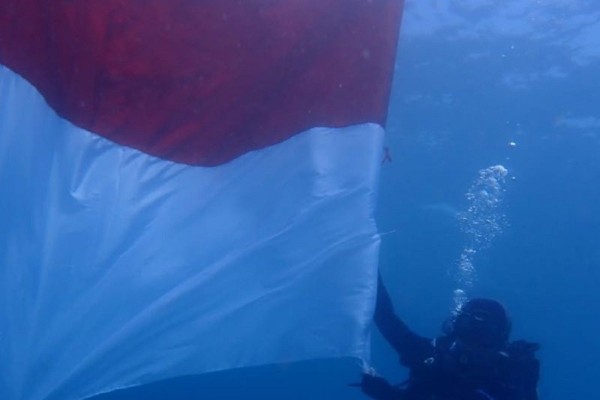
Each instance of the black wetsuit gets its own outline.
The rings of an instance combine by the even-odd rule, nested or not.
[[[449,335],[432,340],[415,334],[396,316],[389,296],[380,279],[376,310],[374,319],[383,336],[398,353],[402,364],[411,370],[409,380],[401,387],[389,386],[389,390],[381,390],[375,394],[369,393],[371,397],[381,400],[537,400],[537,385],[539,374],[539,363],[534,354],[538,347],[537,344],[522,341],[512,342],[499,351],[489,352],[484,356],[469,358],[469,353],[458,349],[460,343]]]

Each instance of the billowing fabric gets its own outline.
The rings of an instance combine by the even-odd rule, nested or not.
[[[373,313],[379,238],[372,214],[381,156],[383,129],[401,7],[397,0],[266,1],[124,0],[19,1],[0,0],[0,79],[0,400],[70,400],[171,377],[238,367],[330,357],[368,358],[369,321]]]
[[[1,73],[0,132],[1,231],[0,242],[0,313],[2,332],[0,374],[3,399],[69,399],[180,374],[205,372],[226,368],[322,357],[367,357],[367,327],[371,312],[378,239],[372,216],[373,198],[381,155],[382,129],[374,123],[339,129],[315,128],[279,145],[250,153],[217,168],[191,167],[159,159],[113,143],[78,128],[56,116],[32,87],[3,67]]]

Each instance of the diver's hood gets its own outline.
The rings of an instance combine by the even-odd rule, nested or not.
[[[509,338],[511,327],[511,323],[505,308],[498,302],[494,300],[482,298],[475,298],[464,304],[451,322],[451,330],[450,334],[463,342],[480,347],[491,348],[500,348],[505,346]]]

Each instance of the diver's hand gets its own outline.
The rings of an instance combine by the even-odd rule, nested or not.
[[[384,378],[376,376],[369,374],[362,374],[361,389],[365,394],[374,399],[381,400],[387,400],[395,398],[395,390]]]

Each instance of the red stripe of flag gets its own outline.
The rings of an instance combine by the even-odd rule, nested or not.
[[[29,80],[60,115],[77,125],[119,143],[176,162],[210,166],[226,162],[248,151],[280,142],[295,134],[316,126],[338,127],[367,122],[381,123],[385,120],[402,0],[56,0],[0,0],[0,62]]]

